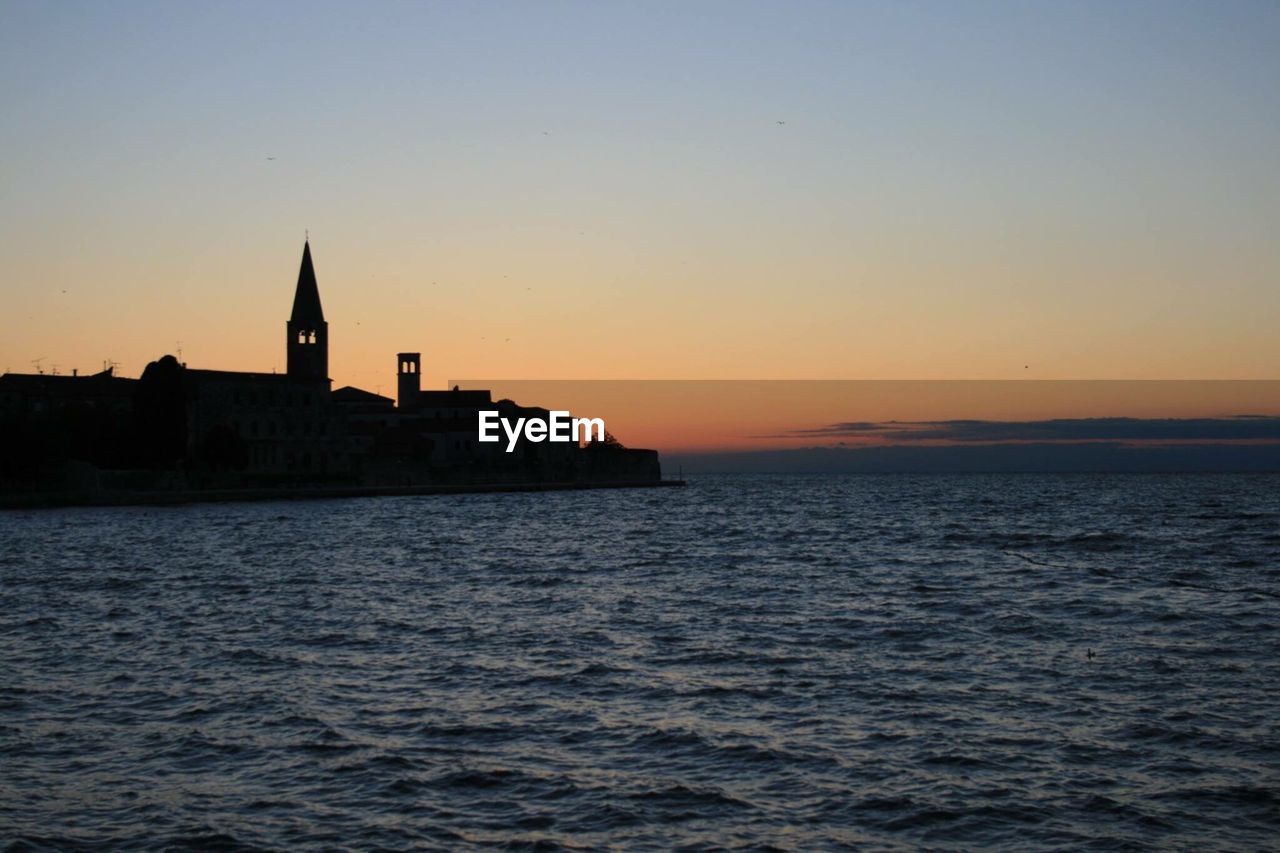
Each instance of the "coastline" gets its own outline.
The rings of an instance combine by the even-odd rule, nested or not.
[[[648,481],[511,483],[477,484],[443,484],[412,486],[325,486],[278,488],[189,490],[140,492],[80,493],[69,492],[57,493],[44,492],[0,495],[0,510],[48,509],[80,507],[141,506],[164,506],[218,502],[247,502],[281,500],[308,500],[343,498],[559,491],[577,490],[684,487],[685,479]]]

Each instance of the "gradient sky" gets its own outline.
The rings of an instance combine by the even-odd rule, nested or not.
[[[0,369],[97,369],[110,357],[130,376],[178,343],[192,366],[255,370],[284,369],[284,332],[305,229],[309,229],[330,333],[334,382],[392,391],[397,350],[422,350],[428,386],[455,376],[646,378],[1276,378],[1280,354],[1280,3],[1163,2],[855,3],[0,3]]]

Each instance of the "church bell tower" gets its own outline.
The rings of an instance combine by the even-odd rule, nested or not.
[[[290,318],[287,323],[287,374],[292,377],[307,379],[328,380],[328,342],[327,323],[324,318],[309,247],[309,240],[305,244]]]

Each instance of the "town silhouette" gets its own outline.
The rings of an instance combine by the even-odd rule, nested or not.
[[[0,377],[0,490],[14,502],[119,502],[167,495],[200,496],[218,493],[230,496],[319,495],[413,490],[577,487],[663,484],[657,451],[623,447],[612,435],[581,443],[520,441],[515,449],[476,440],[480,411],[496,411],[502,419],[548,418],[550,409],[493,399],[489,390],[466,389],[428,390],[421,387],[421,353],[397,352],[397,398],[350,386],[333,389],[329,374],[330,340],[308,239],[304,244],[291,312],[286,323],[286,372],[276,373],[194,368],[168,354],[148,364],[139,378],[118,377],[112,365],[93,375],[7,373]]]

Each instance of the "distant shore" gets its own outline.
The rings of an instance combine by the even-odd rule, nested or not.
[[[650,481],[522,483],[499,484],[447,484],[400,486],[324,486],[272,488],[83,493],[65,492],[40,492],[0,495],[0,510],[111,506],[161,506],[197,503],[327,499],[340,498],[561,491],[599,489],[684,487],[685,480],[656,480]]]

